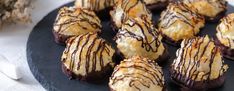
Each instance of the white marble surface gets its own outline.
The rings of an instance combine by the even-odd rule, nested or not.
[[[4,55],[11,63],[18,65],[21,67],[23,78],[19,80],[14,80],[10,79],[1,73],[0,74],[0,91],[45,91],[45,90],[35,79],[31,73],[31,72],[28,66],[26,58],[26,45],[29,34],[33,27],[47,14],[51,11],[60,6],[73,0],[34,0],[34,8],[32,12],[32,17],[33,21],[32,24],[26,25],[8,25],[1,29],[0,34],[0,54]],[[234,5],[234,0],[227,0],[233,5]]]

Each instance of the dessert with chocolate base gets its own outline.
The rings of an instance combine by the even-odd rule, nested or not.
[[[121,29],[118,32],[115,40],[117,44],[117,47],[122,55],[126,58],[130,58],[138,55],[149,58],[151,60],[159,61],[161,62],[165,60],[167,56],[167,52],[166,48],[162,42],[161,41],[162,37],[158,32],[157,30],[153,25],[150,20],[147,20],[147,18],[142,17],[140,18],[136,18],[127,20],[124,24],[123,22]]]
[[[93,33],[99,32],[97,33],[101,32],[101,26],[102,28],[101,22],[94,12],[89,10],[72,7],[64,7],[62,8],[61,8],[54,23],[53,32],[55,39],[56,42],[60,44],[64,44],[67,38],[78,35],[83,34],[90,32],[95,32]]]
[[[184,3],[187,4],[190,8],[193,7],[197,9],[199,14],[203,15],[204,17],[205,15],[206,20],[212,22],[218,22],[225,14],[227,10],[227,1],[225,0],[183,0]]]
[[[225,73],[226,73],[228,69],[228,65],[224,64],[224,60],[222,58],[221,52],[220,48],[215,45],[214,41],[207,36],[203,37],[198,37],[191,39],[187,39],[183,40],[181,44],[181,48],[177,50],[176,55],[176,57],[171,65],[170,73],[172,81],[182,87],[183,90],[188,91],[204,91],[213,88],[219,87],[224,84],[225,78]]]
[[[97,33],[86,33],[88,34],[83,34],[73,37],[69,38],[66,43],[67,44],[65,49],[63,53],[61,58],[63,71],[70,79],[74,79],[83,80],[91,82],[93,82],[97,81],[97,82],[106,78],[110,75],[115,65],[114,61],[115,59],[115,51],[106,41],[101,38],[98,37]]]
[[[166,91],[165,83],[163,74],[162,69],[159,65],[155,64],[152,60],[138,56],[136,56],[128,59],[124,59],[120,64],[115,67],[109,82],[109,87],[111,91]]]
[[[230,14],[226,16],[222,19],[221,20],[220,24],[218,25],[216,30],[217,30],[216,36],[216,40],[215,40],[217,44],[221,49],[221,51],[224,57],[234,60],[234,13]]]
[[[204,27],[205,23],[205,20],[203,16],[198,15],[196,10],[197,9],[188,7],[186,4],[179,2],[175,2],[177,3],[170,3],[166,10],[162,12],[160,17],[158,26],[159,30],[164,38],[164,42],[165,41],[170,44],[177,46],[178,46],[183,39],[187,39],[195,37],[200,31],[200,28]]]

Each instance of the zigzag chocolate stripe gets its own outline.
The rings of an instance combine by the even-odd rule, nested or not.
[[[127,14],[138,16],[134,14],[138,13],[142,13],[147,12],[143,15],[151,15],[151,12],[146,8],[148,7],[146,7],[144,2],[141,1],[143,0],[119,0],[119,2],[117,2],[117,6],[120,5],[121,5],[121,9],[122,8],[124,12],[129,13]],[[143,10],[145,12],[129,12],[132,11],[136,11],[136,7],[139,7],[138,10],[139,8]],[[139,17],[141,17],[140,15]]]
[[[112,22],[113,20],[116,25],[114,25],[118,28],[120,28],[123,22],[124,22],[129,18],[135,18],[145,16],[151,20],[152,20],[152,15],[151,13],[147,8],[142,0],[117,0],[113,10],[110,13],[110,14],[112,18]]]
[[[79,31],[81,32],[78,33],[84,32],[82,33],[93,32],[101,31],[101,27],[102,27],[100,23],[102,23],[101,22],[97,16],[96,16],[94,12],[88,10],[76,8],[68,7],[64,7],[62,8],[61,8],[55,21],[54,26],[54,31],[58,33],[63,33],[67,31],[71,32],[76,33]],[[78,29],[77,27],[81,28],[81,30]]]
[[[211,5],[215,6],[216,8],[218,5],[218,8],[224,8],[225,10],[226,6],[226,0],[183,0],[183,2],[193,3],[194,2],[205,1]],[[212,4],[215,3],[216,3],[216,5]]]
[[[182,21],[190,26],[194,28],[196,23],[193,23],[194,20],[194,22],[198,22],[204,19],[203,18],[203,17],[197,14],[196,13],[195,11],[190,9],[188,6],[183,3],[176,2],[178,3],[172,3],[168,5],[170,6],[168,6],[166,11],[162,12],[164,13],[162,14],[160,19],[159,22],[163,24],[160,25],[161,28],[167,28],[174,24],[178,19]],[[193,18],[190,17],[192,16]],[[193,33],[195,33],[194,31]]]
[[[92,10],[97,11],[103,10],[109,7],[112,7],[119,1],[121,0],[76,0],[75,4],[76,4],[75,6],[79,8],[83,8]],[[156,3],[162,2],[166,2],[170,0],[136,0],[138,3],[138,1],[142,1],[147,5],[158,4]],[[130,1],[131,2],[134,0],[122,0],[122,2],[126,3]]]
[[[89,74],[91,72],[95,72],[103,70],[106,66],[111,66],[113,67],[112,57],[114,54],[115,50],[110,46],[102,39],[98,38],[97,34],[96,33],[92,34],[93,33],[87,33],[89,34],[84,34],[79,36],[70,38],[67,42],[67,46],[63,53],[62,60],[63,63],[66,64],[67,68],[69,69],[77,75],[85,76]]]
[[[147,89],[155,90],[159,91],[160,89],[162,91],[164,86],[164,79],[162,69],[156,64],[148,59],[136,56],[130,59],[126,59],[121,62],[120,65],[116,66],[112,75],[110,78],[110,80],[109,84],[110,88],[114,90],[115,91],[125,91],[124,88],[130,88],[134,88],[139,91],[144,91],[145,89],[143,88],[149,88]],[[128,84],[130,85],[125,85],[125,87],[119,87],[119,85],[123,85],[123,83]],[[159,89],[155,89],[155,85],[157,88]],[[135,91],[133,89],[131,90]]]
[[[126,22],[124,23],[122,27],[119,31],[116,36],[116,39],[120,39],[125,37],[129,37],[134,38],[138,41],[139,41],[143,44],[140,45],[147,51],[158,52],[158,49],[161,44],[162,44],[161,41],[161,37],[155,28],[154,28],[152,23],[146,20],[144,19],[146,18],[143,18],[136,20],[137,19],[133,20],[135,19],[130,19]],[[139,33],[140,31],[140,35]]]
[[[233,31],[234,21],[233,23],[234,19],[234,15],[233,13],[228,15],[227,16],[222,19],[221,18],[221,22],[217,27],[217,32],[216,36],[222,44],[230,48],[233,48],[234,40],[232,36],[234,35]],[[223,44],[224,43],[226,44]]]
[[[192,39],[188,39],[184,40],[181,44],[181,48],[177,50],[176,57],[177,55],[177,57],[172,64],[172,70],[173,70],[171,74],[173,78],[185,84],[190,87],[194,87],[193,86],[196,80],[198,82],[208,81],[216,79],[221,76],[227,71],[228,67],[228,66],[223,64],[223,62],[222,57],[220,53],[220,49],[214,45],[214,42],[208,38],[208,36],[204,37],[201,37]]]
[[[75,4],[77,4],[75,6],[79,8],[83,8],[92,10],[97,11],[99,11],[112,6],[114,5],[114,0],[76,0]]]

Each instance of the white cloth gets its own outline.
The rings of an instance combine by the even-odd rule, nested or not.
[[[27,60],[26,57],[26,45],[28,38],[29,34],[34,26],[47,14],[51,11],[60,6],[73,0],[34,0],[33,5],[34,3],[34,8],[32,12],[32,24],[26,25],[10,25],[4,26],[0,32],[0,54],[4,55],[11,63],[21,66],[21,70],[23,74],[23,78],[17,81],[11,79],[0,73],[0,91],[45,91],[45,90],[38,82],[33,76],[28,66]],[[227,0],[233,5],[234,5],[234,1],[232,0]]]
[[[33,76],[28,66],[26,55],[26,45],[28,38],[30,32],[37,23],[46,15],[51,11],[60,6],[73,0],[31,0],[33,1],[32,20],[32,24],[26,25],[16,25],[14,24],[5,26],[1,29],[0,34],[0,54],[4,55],[11,63],[19,65],[22,68],[20,69],[22,72],[23,78],[17,81],[11,79],[0,73],[0,91],[45,91],[45,90],[38,82]]]

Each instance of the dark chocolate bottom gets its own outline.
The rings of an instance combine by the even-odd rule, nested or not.
[[[112,11],[112,7],[108,7],[104,9],[94,13],[96,13],[96,15],[101,19],[99,20],[106,21],[110,20],[110,14],[109,13],[111,9]]]
[[[220,21],[220,19],[224,17],[226,14],[226,10],[227,12],[226,8],[225,10],[221,12],[214,17],[204,16],[206,21],[211,23],[215,23]],[[226,5],[227,7],[227,2]]]
[[[66,40],[70,37],[72,36],[64,35],[60,34],[54,31],[53,30],[54,39],[56,43],[61,45],[65,45]]]
[[[221,52],[224,57],[229,59],[234,60],[234,49],[232,49],[222,44],[218,39],[219,38],[215,38],[215,42],[218,47],[220,48]]]
[[[76,36],[78,35],[68,35],[60,34],[56,32],[53,31],[54,39],[56,43],[62,45],[66,45],[66,40],[71,37]],[[100,36],[100,33],[102,32],[97,32],[98,36]]]
[[[146,7],[152,11],[152,13],[164,10],[165,8],[166,10],[166,8],[169,4],[169,3],[173,1],[167,1],[165,2],[161,2],[153,4],[146,5],[148,6]]]
[[[164,86],[162,90],[163,91],[167,91],[166,86]],[[117,91],[113,89],[112,89],[109,85],[109,90],[112,91]]]
[[[73,72],[69,69],[62,63],[62,69],[63,73],[67,75],[71,81],[72,80],[74,79],[77,80],[85,81],[93,83],[100,83],[108,80],[108,78],[111,74],[111,73],[113,70],[113,68],[109,65],[103,68],[102,71],[96,72],[97,71],[93,72],[90,72],[85,76],[78,75]]]
[[[163,34],[162,33],[163,38],[162,41],[168,44],[176,47],[180,47],[180,45],[182,41],[182,40],[175,42],[174,40]]]
[[[215,79],[211,80],[201,81],[197,81],[191,80],[191,79],[186,77],[181,74],[177,73],[171,68],[170,69],[170,74],[172,82],[180,86],[182,91],[206,91],[206,90],[219,87],[223,85],[225,81],[225,74],[224,74],[221,76]]]
[[[119,29],[115,24],[115,22],[111,19],[110,18],[110,23],[109,24],[111,27],[112,31],[116,34],[117,33]]]
[[[170,59],[170,57],[167,49],[168,49],[167,45],[164,45],[165,49],[162,55],[159,56],[158,60],[156,60],[157,63],[162,66],[162,64],[163,66],[165,62],[166,64],[166,61]]]

